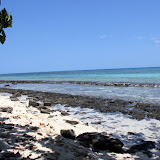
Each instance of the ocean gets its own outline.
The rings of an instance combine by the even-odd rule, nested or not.
[[[0,74],[0,80],[28,80],[35,81],[33,80],[52,81],[66,81],[68,83],[58,84],[34,84],[30,83],[28,84],[22,83],[15,85],[11,84],[10,88],[17,89],[23,89],[41,91],[70,94],[75,95],[79,95],[90,96],[114,99],[120,99],[130,101],[135,101],[147,103],[160,104],[160,87],[141,87],[133,86],[129,87],[111,86],[92,85],[86,84],[72,84],[67,81],[81,81],[102,82],[114,82],[135,83],[156,84],[160,84],[160,68],[135,68],[131,69],[111,69],[95,70],[73,71],[49,72],[28,73],[10,74]],[[0,84],[0,87],[3,87],[3,84]]]
[[[158,68],[143,68],[115,69],[111,69],[91,70],[87,70],[71,71],[67,71],[47,72],[43,72],[27,73],[7,74],[0,74],[0,80],[37,80],[56,81],[87,81],[106,82],[121,82],[140,83],[160,83],[160,67],[156,67]]]

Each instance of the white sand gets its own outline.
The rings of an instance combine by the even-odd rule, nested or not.
[[[4,95],[0,94],[0,107],[13,107],[13,112],[11,113],[4,112],[0,112],[0,116],[1,120],[7,124],[14,124],[16,129],[16,133],[12,133],[12,129],[9,134],[19,135],[19,136],[25,133],[34,137],[37,141],[33,145],[35,146],[31,149],[27,149],[27,143],[25,146],[20,143],[15,144],[9,143],[6,150],[11,151],[15,153],[19,152],[24,158],[28,157],[34,159],[38,157],[41,159],[45,159],[43,156],[44,153],[54,153],[59,152],[59,159],[64,159],[68,160],[74,158],[78,159],[74,151],[76,148],[76,154],[78,151],[81,156],[83,152],[88,152],[88,159],[120,159],[118,160],[128,159],[132,160],[137,158],[146,160],[152,158],[148,158],[145,154],[139,153],[137,155],[123,154],[119,154],[108,152],[95,153],[88,149],[79,145],[75,144],[73,140],[65,140],[63,145],[59,146],[55,142],[46,144],[41,143],[41,140],[45,138],[49,138],[49,140],[54,140],[60,133],[60,129],[73,129],[77,135],[86,132],[100,132],[102,131],[97,129],[90,126],[85,125],[85,123],[78,120],[70,116],[62,116],[59,111],[54,112],[50,114],[45,114],[41,113],[38,109],[28,105],[28,101],[27,101],[25,96],[21,97],[19,101],[11,101],[8,95]],[[64,121],[66,120],[75,120],[80,122],[76,125],[72,125]],[[38,131],[32,131],[26,129],[26,125],[34,127],[39,127]],[[0,136],[0,142],[5,140]],[[61,138],[56,142],[61,141]],[[79,159],[82,159],[80,155]],[[19,125],[20,127],[16,127]],[[39,152],[35,151],[39,150]]]

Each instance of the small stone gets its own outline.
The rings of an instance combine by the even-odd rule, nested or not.
[[[60,132],[63,137],[71,139],[75,139],[76,137],[74,130],[70,129],[71,130],[61,130]]]
[[[4,85],[4,87],[11,87],[9,86],[11,85],[8,84]]]
[[[134,135],[136,134],[132,132],[128,132],[128,135]]]
[[[66,122],[73,125],[77,125],[79,122],[78,121],[66,120],[65,119]]]
[[[43,134],[39,132],[37,134],[42,136]]]
[[[69,113],[65,111],[60,111],[61,113],[61,115],[65,116],[69,115]]]
[[[1,107],[0,110],[0,112],[5,112],[12,113],[13,109],[12,107]]]
[[[41,113],[50,114],[50,112],[46,109],[40,109]]]
[[[44,106],[51,106],[51,102],[49,101],[44,101]]]
[[[18,92],[17,92],[13,94],[13,97],[20,97],[22,95]]]
[[[41,123],[39,124],[45,126],[45,124],[43,123]]]
[[[31,127],[31,130],[36,131],[40,128],[38,127],[35,126]]]
[[[55,136],[55,140],[58,144],[59,143],[63,140],[63,137],[60,135],[59,134],[56,138]]]
[[[101,121],[97,121],[99,122],[91,122],[91,124],[101,124]]]
[[[33,106],[34,107],[39,106],[39,103],[35,101],[29,100],[29,106]]]

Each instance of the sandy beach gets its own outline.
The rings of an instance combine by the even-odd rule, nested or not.
[[[126,153],[126,149],[124,153],[119,153],[106,150],[93,150],[94,143],[87,147],[85,146],[86,144],[79,142],[76,137],[79,135],[87,132],[99,134],[105,131],[101,128],[97,128],[96,126],[92,126],[84,121],[81,121],[77,118],[67,114],[67,112],[60,109],[57,112],[57,108],[53,109],[55,107],[44,107],[44,103],[43,105],[42,102],[38,101],[41,107],[33,107],[30,102],[32,98],[25,95],[21,95],[18,93],[14,94],[14,95],[6,93],[1,93],[0,98],[0,131],[1,129],[0,136],[0,158],[3,159],[51,159],[64,160],[77,159],[81,160],[90,159],[117,159],[121,160],[126,159],[159,159],[158,150],[153,146],[146,149],[147,154],[142,151],[138,151],[134,153]],[[75,138],[67,137],[62,134],[61,130],[73,130]],[[153,149],[152,156],[149,156],[150,150]],[[42,110],[42,107],[46,109]],[[132,131],[130,134],[134,134]],[[112,131],[110,131],[111,136]]]

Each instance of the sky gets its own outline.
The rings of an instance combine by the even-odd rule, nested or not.
[[[13,73],[36,72],[74,70],[102,69],[121,68],[152,67],[160,67],[160,0],[49,0],[45,1],[39,0],[2,0],[2,5],[0,9],[5,8],[13,15],[13,27],[5,29],[7,39],[4,45],[0,45],[0,73]]]

